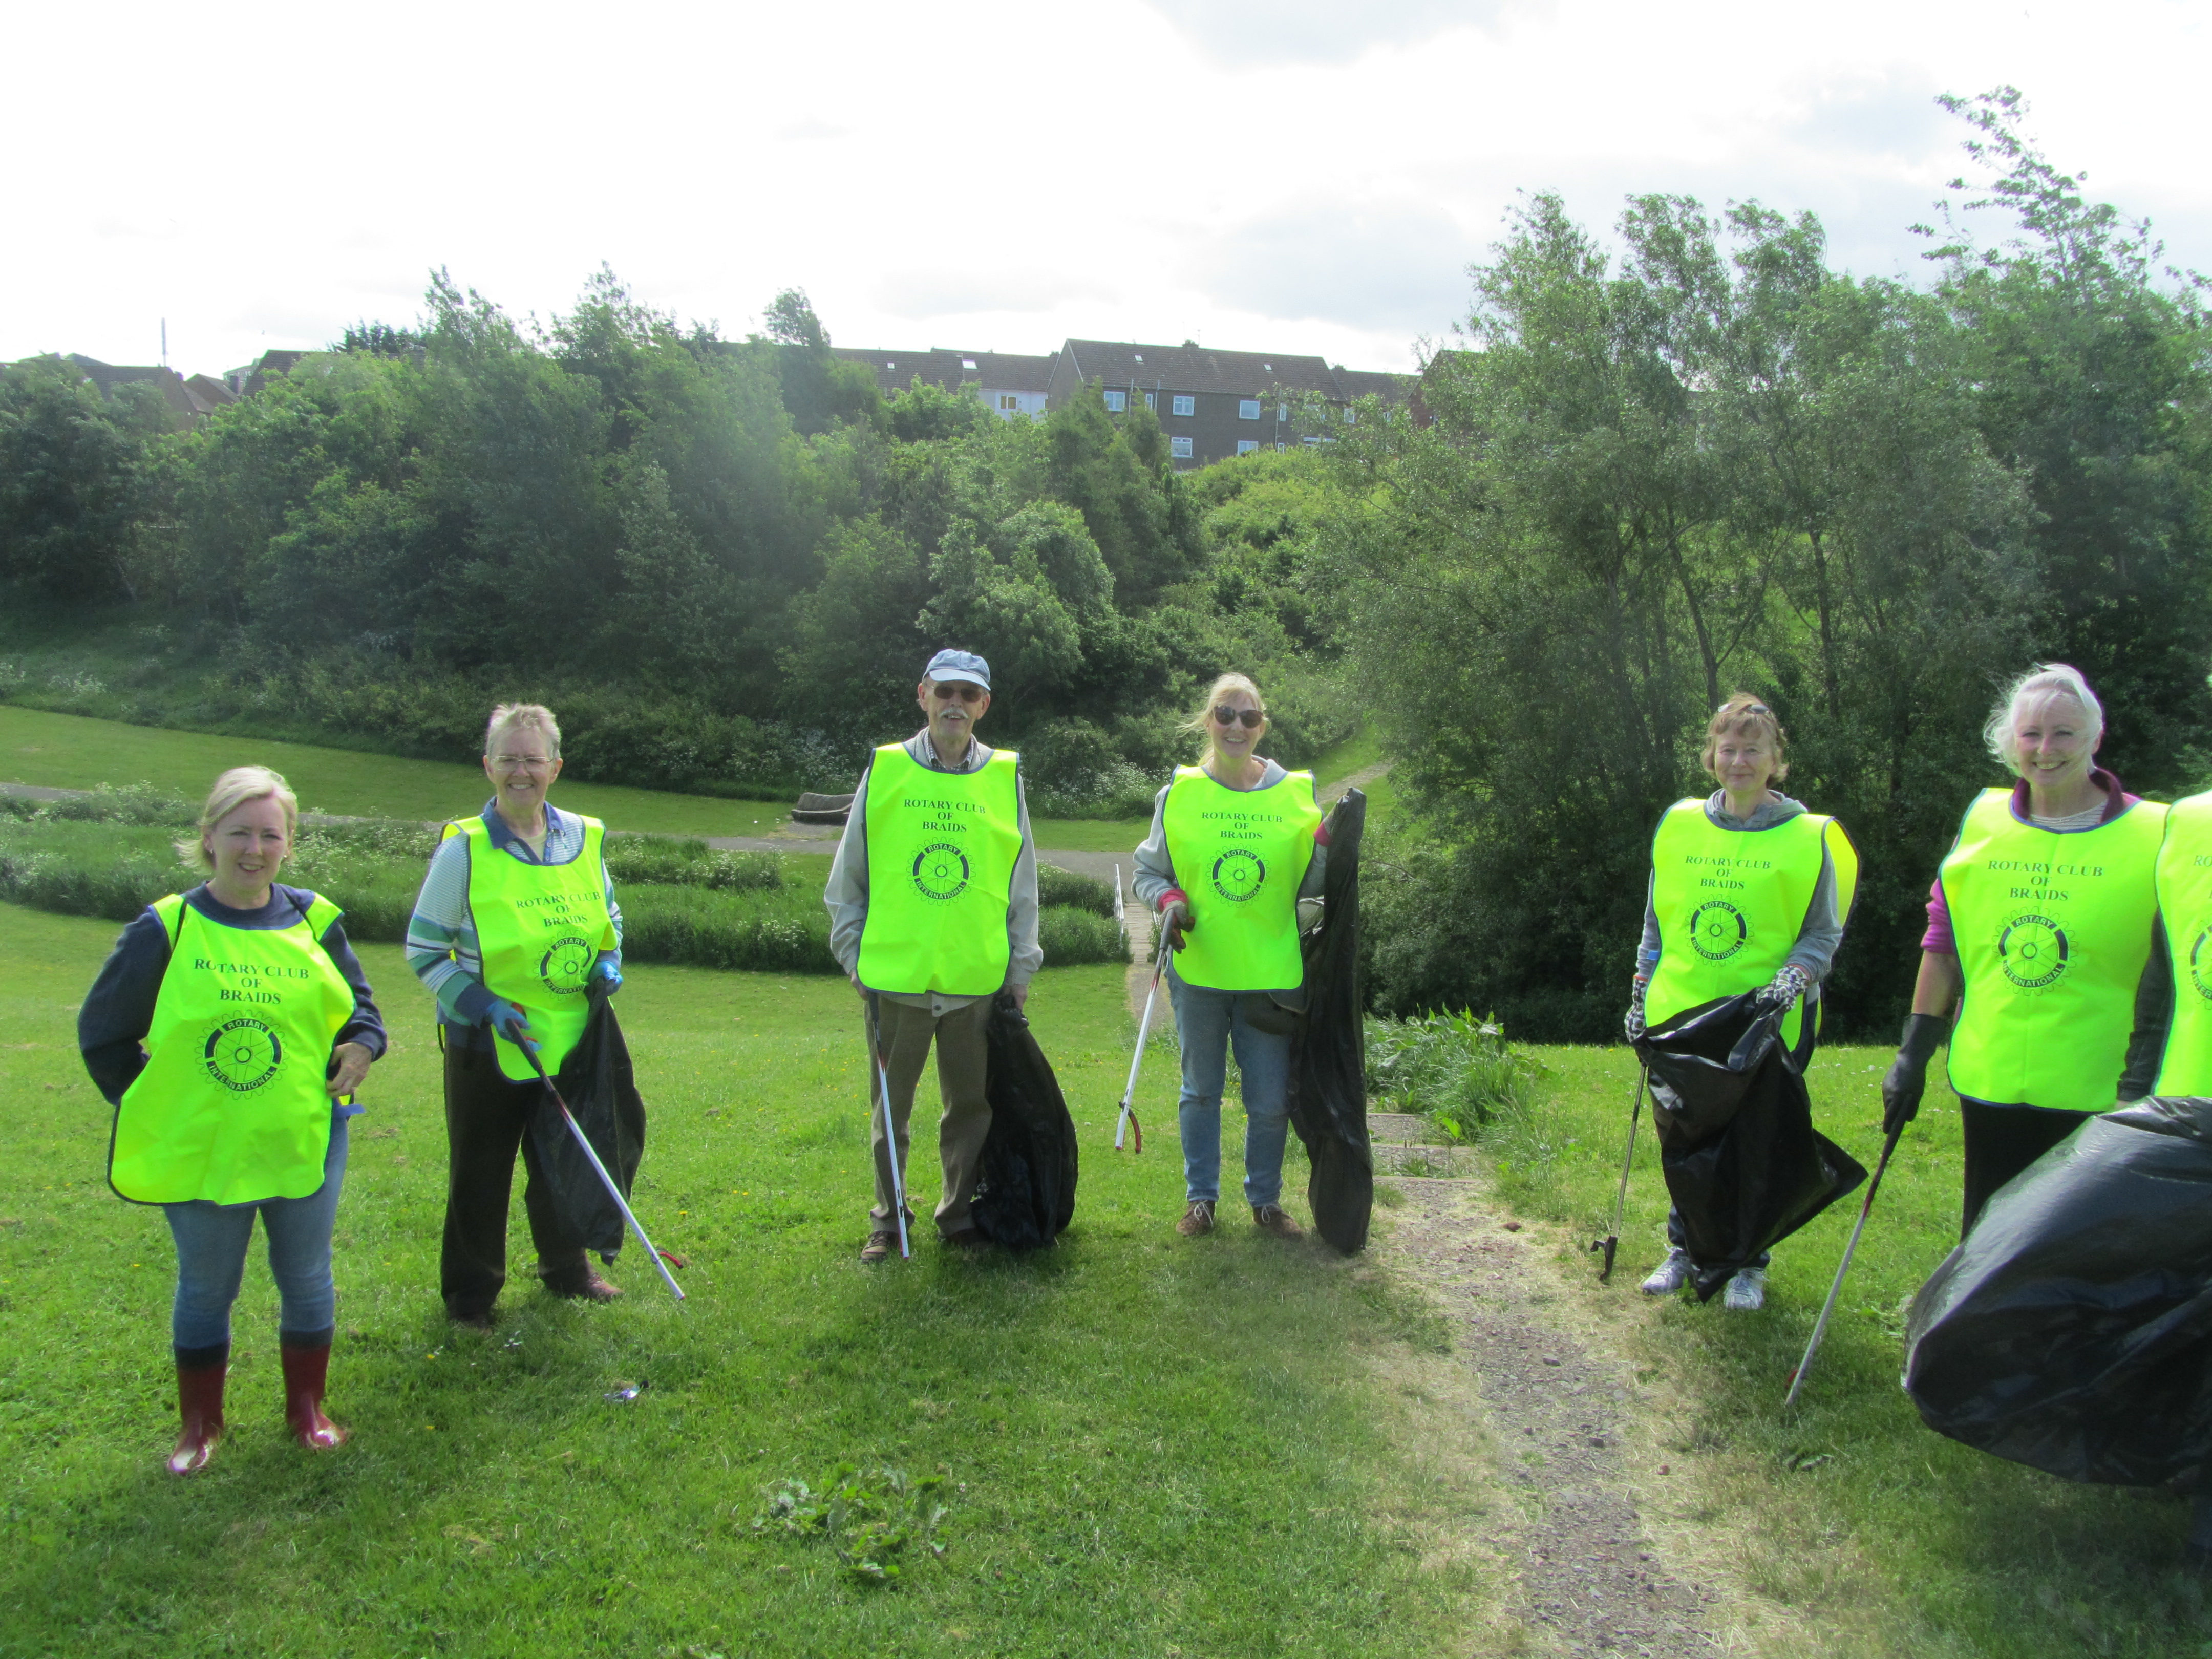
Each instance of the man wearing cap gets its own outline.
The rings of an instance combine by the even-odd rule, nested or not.
[[[945,1243],[969,1248],[986,1242],[969,1218],[979,1161],[991,1115],[985,1092],[987,1029],[993,999],[1003,988],[1021,1002],[1041,962],[1035,848],[1016,754],[977,743],[972,728],[990,707],[989,666],[979,654],[948,648],[931,658],[916,693],[927,725],[908,741],[878,747],[860,782],[825,890],[834,954],[870,1007],[888,1082],[896,1148],[886,1143],[880,1109],[871,1114],[876,1195],[862,1261],[879,1261],[898,1247],[891,1158],[904,1172],[914,1093],[933,1039],[943,1110],[939,1133],[944,1188],[933,1218]]]

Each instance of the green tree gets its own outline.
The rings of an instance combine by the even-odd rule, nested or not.
[[[133,596],[130,556],[135,522],[142,508],[142,463],[149,441],[163,427],[130,406],[109,407],[67,361],[48,356],[0,368],[0,581],[18,582],[55,600],[81,602]]]

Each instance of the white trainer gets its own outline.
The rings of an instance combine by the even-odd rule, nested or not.
[[[1747,1267],[1735,1273],[1729,1281],[1724,1292],[1723,1305],[1727,1310],[1741,1311],[1759,1310],[1763,1306],[1765,1269],[1758,1267]]]
[[[1687,1282],[1692,1272],[1692,1262],[1686,1250],[1674,1247],[1663,1260],[1643,1282],[1640,1288],[1644,1294],[1655,1297],[1668,1296],[1680,1291]]]

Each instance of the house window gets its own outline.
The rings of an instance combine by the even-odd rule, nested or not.
[[[1239,440],[1237,444],[1236,453],[1240,456],[1254,453],[1259,449],[1259,443],[1255,441]]]
[[[1347,425],[1356,424],[1357,410],[1348,406],[1342,412],[1343,422]]]
[[[1170,453],[1172,459],[1187,459],[1193,458],[1193,439],[1186,434],[1170,437]]]
[[[1018,394],[1001,393],[999,401],[999,406],[1001,411],[1018,411],[1019,405]]]
[[[1187,394],[1175,394],[1172,399],[1172,413],[1178,416],[1190,416],[1194,415],[1194,396]]]
[[[1147,408],[1155,411],[1157,408],[1157,392],[1149,392],[1145,394],[1145,399]]]
[[[1126,407],[1126,395],[1122,391],[1109,389],[1103,392],[1104,406],[1108,411],[1116,413],[1123,412]]]
[[[1240,401],[1238,410],[1240,419],[1255,421],[1261,418],[1261,404],[1258,399],[1244,399]]]

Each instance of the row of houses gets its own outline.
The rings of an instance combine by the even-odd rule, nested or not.
[[[1177,346],[1069,338],[1051,355],[830,348],[836,357],[869,368],[886,398],[905,391],[916,381],[975,396],[1001,418],[1039,420],[1095,385],[1109,414],[1121,415],[1139,398],[1160,422],[1175,465],[1185,470],[1264,449],[1327,441],[1310,429],[1298,431],[1296,416],[1304,405],[1318,402],[1335,421],[1352,422],[1361,400],[1374,397],[1386,408],[1418,401],[1412,376],[1347,369],[1316,356],[1220,350],[1187,341]],[[272,350],[221,377],[181,374],[163,366],[112,366],[76,353],[66,357],[106,398],[125,384],[151,384],[182,428],[252,392],[313,354],[303,350]]]
[[[1300,405],[1316,400],[1340,422],[1354,420],[1358,401],[1372,396],[1388,408],[1413,401],[1413,378],[1381,372],[1351,370],[1316,356],[1215,349],[1187,340],[1178,346],[1069,338],[1048,356],[933,349],[910,351],[831,347],[836,356],[871,368],[886,398],[907,390],[915,381],[975,395],[1000,417],[1039,419],[1094,384],[1101,388],[1109,413],[1124,413],[1133,399],[1140,398],[1159,420],[1177,467],[1194,467],[1260,450],[1326,441],[1310,431],[1297,432],[1294,416]]]

